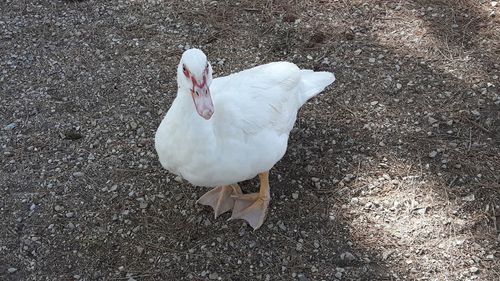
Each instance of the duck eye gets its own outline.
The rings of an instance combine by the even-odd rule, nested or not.
[[[183,67],[183,74],[187,77],[189,77],[189,72],[185,66],[184,64]]]

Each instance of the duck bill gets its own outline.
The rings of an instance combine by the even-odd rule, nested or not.
[[[199,88],[197,87],[191,92],[197,113],[202,117],[207,120],[209,120],[212,116],[214,112],[214,108],[212,100],[208,86],[206,86]]]

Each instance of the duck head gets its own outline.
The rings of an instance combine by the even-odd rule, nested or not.
[[[193,48],[185,51],[178,66],[177,75],[178,85],[181,90],[178,94],[183,94],[190,93],[197,112],[200,116],[207,120],[211,118],[214,112],[214,108],[209,88],[212,81],[212,68],[205,55],[201,50]]]

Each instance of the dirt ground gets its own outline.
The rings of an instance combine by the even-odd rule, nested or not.
[[[2,0],[0,4],[0,280],[450,280],[500,280],[500,2],[482,0],[411,0],[203,1],[136,0],[38,1]],[[266,224],[255,233],[243,221],[227,221],[228,213],[214,220],[212,210],[194,203],[207,189],[191,186],[161,168],[154,150],[154,133],[176,94],[175,69],[183,50],[193,46],[204,50],[213,64],[216,77],[271,61],[288,60],[304,68],[334,71],[338,81],[303,107],[291,136],[287,153],[271,172],[272,201]],[[257,189],[257,180],[241,183],[245,192]]]

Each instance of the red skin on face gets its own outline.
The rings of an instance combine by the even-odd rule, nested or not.
[[[194,77],[194,76],[191,75],[189,71],[186,67],[183,68],[183,72],[184,74],[187,78],[191,78],[193,85],[193,90],[194,92],[194,87],[202,88],[206,85],[207,79],[206,77],[208,73],[208,66],[207,66],[204,71],[203,74],[203,80],[201,84],[198,84],[198,83]]]

